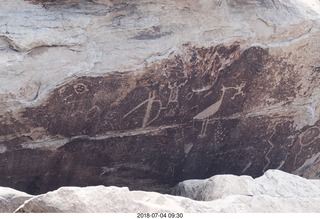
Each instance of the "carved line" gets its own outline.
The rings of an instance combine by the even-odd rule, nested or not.
[[[162,106],[162,102],[159,100],[154,100],[153,103],[156,102],[160,103],[159,104],[159,109],[157,115],[150,121],[145,125],[147,126],[157,119],[159,116],[161,112]]]
[[[271,139],[274,135],[276,132],[277,125],[276,124],[273,128],[273,131],[270,137],[268,138],[268,142],[270,145],[271,146],[265,156],[265,158],[267,161],[267,163],[263,169],[262,171],[264,174],[266,170],[269,166],[271,162],[269,156],[269,155],[273,148],[275,148],[275,146],[272,142]]]
[[[301,146],[306,146],[312,143],[319,138],[320,138],[320,128],[316,126],[312,127],[310,127],[310,128],[303,132],[303,134],[299,139],[299,141]],[[307,143],[302,143],[302,138],[309,133],[311,129],[312,130],[313,129],[317,129],[318,133],[318,135],[313,137],[313,139]]]
[[[298,157],[301,153],[303,148],[306,146],[310,145],[312,143],[316,140],[320,138],[320,128],[316,126],[312,127],[311,127],[305,131],[304,131],[302,136],[299,136],[299,141],[300,145],[299,152],[295,154],[293,165],[293,168],[296,164],[296,161]],[[306,133],[312,129],[314,129],[314,128],[318,129],[319,133],[318,136],[314,137],[314,139],[306,144],[303,144],[301,141],[302,137],[305,136]]]
[[[201,138],[203,138],[207,136],[206,134],[208,125],[209,123],[209,119],[205,119],[202,123],[202,125],[200,133],[198,137]]]
[[[151,93],[149,93],[149,97],[147,107],[146,112],[144,117],[142,126],[143,128],[147,126],[148,121],[150,117],[152,106],[153,103],[155,98],[155,91],[153,91],[151,95]]]
[[[243,174],[250,166],[251,166],[252,162],[250,161],[245,167],[242,171]]]

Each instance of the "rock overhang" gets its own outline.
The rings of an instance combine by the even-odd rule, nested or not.
[[[168,192],[171,186],[184,179],[209,177],[214,174],[223,173],[247,174],[258,176],[270,168],[282,168],[293,173],[308,166],[305,159],[311,160],[317,151],[318,112],[312,100],[317,98],[317,59],[311,50],[317,51],[316,41],[317,29],[316,21],[311,22],[301,14],[280,24],[289,10],[274,18],[268,13],[278,2],[272,5],[270,1],[251,1],[246,5],[235,5],[236,1],[217,2],[207,7],[200,7],[206,1],[175,6],[168,4],[164,6],[177,11],[177,19],[167,25],[159,16],[158,5],[153,3],[154,13],[145,1],[134,9],[118,8],[111,16],[98,15],[86,14],[90,21],[76,23],[83,29],[74,37],[67,32],[80,15],[62,6],[65,17],[55,17],[60,3],[52,1],[49,7],[37,8],[39,14],[48,13],[57,20],[46,22],[59,30],[60,21],[70,21],[68,28],[59,32],[79,43],[54,46],[44,41],[44,45],[26,51],[19,49],[14,52],[19,55],[22,66],[17,64],[9,68],[9,72],[20,71],[27,65],[35,67],[25,80],[26,74],[22,73],[22,77],[15,77],[18,82],[14,84],[12,79],[2,87],[10,89],[18,84],[22,91],[31,93],[31,101],[23,101],[3,89],[5,103],[1,115],[1,172],[8,176],[1,179],[4,185],[10,184],[19,189],[33,193],[39,193],[65,185],[121,185],[133,188]],[[223,27],[224,23],[218,23],[213,30],[210,17],[205,21],[201,14],[227,7],[232,7],[225,16],[218,13],[215,19],[226,17],[229,28]],[[257,21],[237,19],[259,8]],[[111,24],[94,33],[87,25]],[[65,60],[53,62],[54,55],[66,53]],[[87,3],[76,10],[97,10],[89,6],[95,3]],[[50,59],[53,67],[56,62],[58,67],[41,69]],[[263,28],[269,26],[270,33],[254,29],[257,25]],[[131,32],[125,37],[116,35],[116,31]],[[21,80],[30,85],[29,90],[19,84]],[[287,22],[297,25],[290,32],[286,32],[290,26]],[[101,38],[102,34],[113,36],[112,40]],[[38,166],[27,169],[36,159]],[[190,30],[195,27],[195,32],[186,33],[183,29]],[[16,38],[8,43],[20,42],[21,38]],[[79,1],[65,1],[64,6]],[[285,5],[278,5],[277,10],[284,10]],[[90,39],[95,39],[95,46],[91,47]],[[135,27],[130,18],[138,20]],[[136,16],[144,10],[148,11],[144,15]],[[8,99],[16,100],[16,105],[10,103]],[[201,27],[192,26],[193,22],[198,23]],[[199,30],[202,35],[195,40]],[[182,23],[188,24],[177,28]],[[113,13],[108,9],[105,13]]]

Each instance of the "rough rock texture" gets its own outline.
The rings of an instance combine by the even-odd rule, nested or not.
[[[33,196],[10,188],[0,187],[0,213],[11,213],[13,212],[27,200],[33,197]]]
[[[282,198],[291,198],[295,197],[306,198],[320,198],[320,193],[319,180],[310,180],[278,170],[267,170],[263,176],[254,179],[249,176],[221,175],[217,175],[205,180],[187,180],[180,183],[173,189],[172,194],[190,198],[195,200],[204,201],[212,201],[212,200],[224,198],[231,195],[240,195],[256,197],[259,196],[266,196]]]
[[[193,178],[205,178],[222,173],[259,176],[269,169],[280,169],[311,178],[319,178],[320,112],[319,104],[320,62],[320,2],[316,0],[253,0],[237,1],[233,0],[217,1],[207,0],[191,1],[165,0],[161,1],[141,0],[131,1],[41,0],[2,0],[0,9],[0,185],[12,187],[33,194],[43,193],[67,185],[79,186],[102,185],[127,186],[131,189],[136,189],[169,192],[171,187],[182,180]]]
[[[221,212],[320,212],[320,187],[319,183],[279,171],[269,170],[261,177],[253,180],[250,176],[218,175],[206,180],[191,180],[180,183],[176,188],[176,191],[183,191],[185,195],[203,201],[197,201],[186,198],[161,194],[153,192],[130,191],[126,188],[110,187],[101,186],[80,188],[74,187],[63,187],[55,191],[45,194],[37,196],[25,202],[16,212],[126,212],[142,212],[159,213],[163,212],[192,213],[204,212],[208,213]],[[198,194],[202,194],[201,198]]]

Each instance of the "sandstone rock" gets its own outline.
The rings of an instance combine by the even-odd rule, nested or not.
[[[188,190],[185,194],[191,198],[195,197],[201,193],[202,195],[201,201],[197,201],[182,197],[161,194],[153,192],[129,191],[128,188],[108,187],[101,186],[80,188],[74,187],[64,187],[52,192],[37,196],[27,201],[15,211],[18,212],[114,212],[128,212],[135,213],[139,212],[152,213],[156,212],[161,213],[175,212],[184,213],[196,213],[203,212],[207,213],[224,212],[320,212],[320,184],[297,176],[285,173],[281,171],[268,171],[262,177],[255,179],[246,176],[218,175],[206,180],[199,181],[190,180],[180,183],[177,189]],[[196,189],[192,192],[190,188]]]
[[[269,170],[262,176],[255,179],[249,176],[221,175],[217,175],[205,180],[189,180],[179,183],[174,189],[172,193],[176,195],[179,195],[201,201],[210,201],[223,198],[232,195],[239,195],[256,197],[259,196],[266,196],[282,198],[320,198],[320,191],[319,180],[308,180],[304,178],[277,170]]]
[[[241,175],[260,176],[269,169],[278,169],[312,178],[319,178],[319,160],[320,116],[319,99],[320,4],[318,0],[273,0],[217,1],[207,0],[193,1],[165,0],[160,2],[148,0],[126,1],[106,1],[68,0],[45,1],[37,0],[2,0],[0,9],[0,185],[13,187],[31,194],[45,193],[63,186],[114,185],[133,189],[169,192],[171,187],[182,180],[194,178],[204,178],[223,173]]]
[[[33,197],[33,196],[10,188],[0,187],[0,213],[11,213],[13,212],[21,205],[27,200]]]
[[[194,205],[195,201],[181,197],[177,197],[168,195],[164,195],[153,192],[131,191],[127,188],[97,186],[84,188],[72,187],[62,187],[55,191],[42,195],[37,196],[29,200],[17,209],[16,212],[33,213],[55,213],[59,212],[70,213],[115,213],[156,212],[201,212],[206,205],[206,204],[199,203]],[[185,208],[189,205],[188,209]]]

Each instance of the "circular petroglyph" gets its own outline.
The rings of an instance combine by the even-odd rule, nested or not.
[[[82,83],[79,83],[73,86],[75,91],[77,94],[81,94],[87,91],[88,91],[88,89],[86,85]]]
[[[314,127],[312,127],[308,129],[304,132],[302,134],[300,138],[300,144],[302,145],[306,145],[310,144],[320,137],[320,128],[316,126]]]

